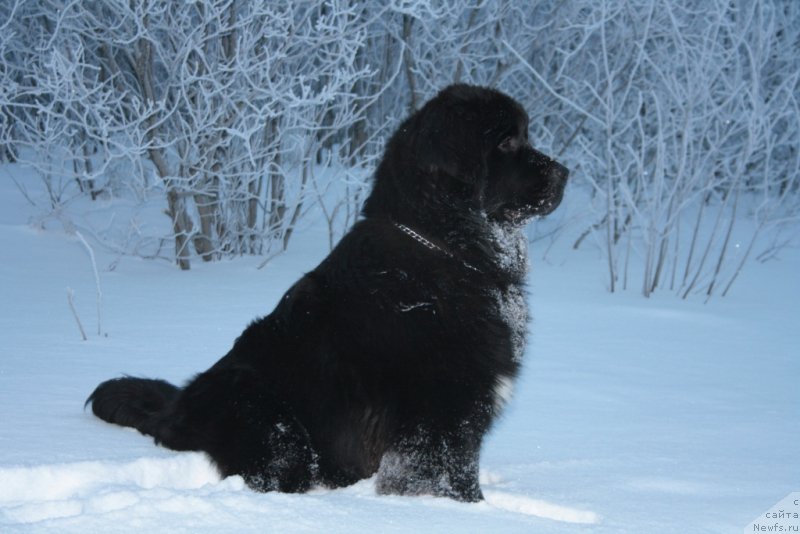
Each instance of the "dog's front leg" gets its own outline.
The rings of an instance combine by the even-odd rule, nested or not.
[[[377,491],[381,494],[419,495],[424,494],[453,498],[460,501],[475,502],[483,499],[478,480],[480,446],[481,438],[474,430],[466,427],[444,431],[425,425],[416,428],[410,435],[403,437],[388,451],[384,455],[379,466],[377,480]]]

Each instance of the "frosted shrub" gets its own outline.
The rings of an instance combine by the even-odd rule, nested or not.
[[[544,122],[555,125],[580,178],[591,186],[596,220],[575,245],[591,233],[605,250],[611,292],[637,278],[644,296],[666,286],[684,297],[698,290],[708,295],[727,291],[757,239],[770,227],[785,221],[797,221],[799,121],[798,88],[800,10],[797,3],[746,1],[724,2],[680,2],[672,0],[603,1],[566,3],[549,15],[556,21],[552,46],[539,46],[551,52],[542,59],[521,49],[516,55],[525,65],[530,84],[538,88],[545,108],[560,110]],[[733,240],[745,244],[738,258],[732,254]]]
[[[241,1],[177,2],[157,0],[148,2],[114,2],[74,3],[57,12],[46,2],[19,2],[4,9],[15,35],[3,41],[6,77],[17,83],[0,104],[16,125],[8,134],[15,147],[29,147],[38,154],[30,160],[39,169],[54,145],[66,150],[65,160],[74,162],[73,176],[82,190],[97,196],[108,164],[118,158],[128,159],[141,184],[156,181],[165,195],[175,243],[175,257],[181,268],[188,268],[191,256],[209,260],[225,255],[262,252],[274,242],[284,249],[304,205],[309,169],[332,136],[356,123],[364,112],[351,88],[371,72],[353,61],[366,36],[354,8],[346,2],[328,2],[323,5]]]

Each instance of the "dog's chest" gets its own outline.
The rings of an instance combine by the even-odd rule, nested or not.
[[[528,268],[527,241],[520,227],[494,225],[492,229],[492,238],[498,251],[497,264],[500,271],[512,282],[493,291],[498,316],[507,326],[511,335],[512,357],[515,364],[520,362],[524,351],[528,320],[528,311],[523,284]]]
[[[520,364],[524,351],[528,320],[528,310],[523,289],[519,286],[513,285],[503,290],[496,290],[494,293],[497,309],[497,313],[501,321],[507,325],[511,337],[512,359],[515,364]]]
[[[496,223],[489,225],[490,231],[490,240],[495,251],[495,260],[496,268],[505,275],[508,280],[522,283],[528,270],[527,240],[520,226]]]
[[[517,369],[521,363],[525,348],[525,338],[527,331],[528,311],[523,288],[519,285],[511,285],[504,289],[495,289],[494,296],[497,316],[506,324],[510,338],[509,340],[511,364],[513,369]],[[509,401],[512,395],[515,371],[508,374],[498,374],[495,379],[492,391],[492,400],[494,412],[498,414]]]

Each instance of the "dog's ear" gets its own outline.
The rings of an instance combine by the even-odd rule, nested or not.
[[[486,172],[486,150],[483,144],[483,137],[479,129],[479,119],[464,100],[455,100],[444,91],[418,111],[413,126],[413,136],[412,147],[418,166],[430,173],[440,172],[464,182],[472,184],[483,178]]]

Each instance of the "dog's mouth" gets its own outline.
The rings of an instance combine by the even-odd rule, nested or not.
[[[522,183],[517,179],[510,191],[496,190],[489,193],[485,198],[486,212],[491,220],[499,222],[520,225],[525,224],[529,219],[545,217],[557,209],[563,198],[565,189],[569,174],[569,169],[551,159],[549,167],[543,175],[534,174]]]
[[[502,214],[500,218],[503,222],[509,223],[513,225],[522,225],[536,215],[530,214],[530,210],[522,208],[507,208],[502,210]]]
[[[521,225],[534,218],[541,218],[548,215],[557,209],[563,198],[564,187],[557,187],[546,196],[529,203],[522,206],[504,206],[494,212],[492,218],[500,221],[517,225]]]
[[[533,208],[533,217],[543,217],[552,213],[560,204],[563,198],[564,191],[564,187],[563,186],[555,188],[557,189],[551,192],[548,197],[538,200]]]
[[[550,173],[549,180],[550,184],[545,191],[545,196],[537,200],[532,207],[532,215],[536,217],[543,217],[548,215],[554,211],[560,204],[563,198],[569,171],[566,167],[554,162],[554,166]]]

